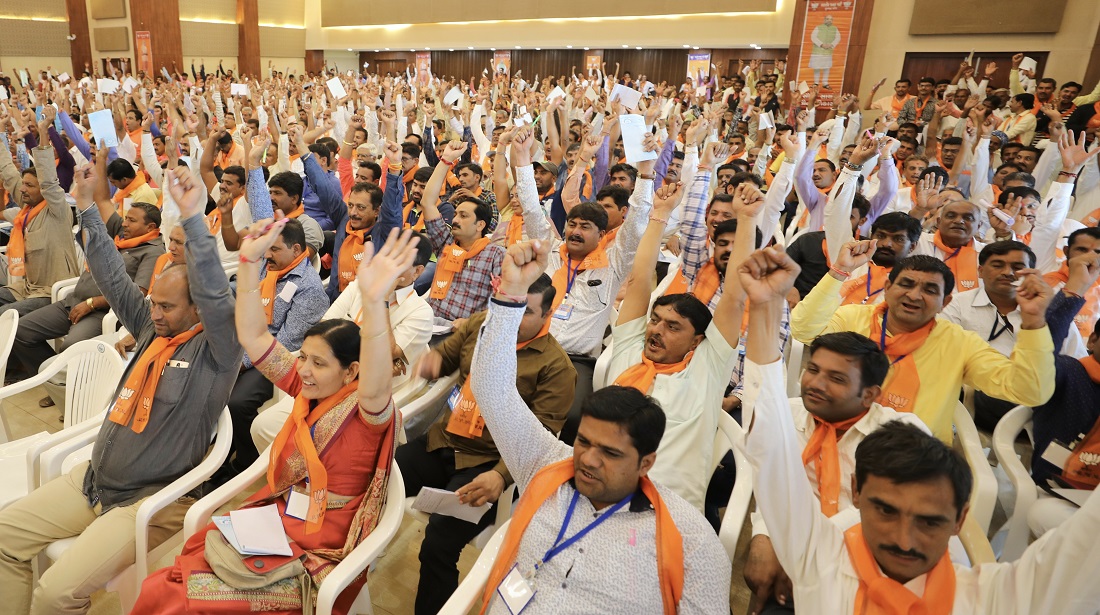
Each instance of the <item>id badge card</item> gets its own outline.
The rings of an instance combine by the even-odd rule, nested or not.
[[[1040,458],[1051,463],[1059,468],[1064,468],[1072,455],[1072,451],[1063,444],[1057,440],[1052,440],[1048,445]]]
[[[461,387],[458,385],[456,385],[451,392],[448,397],[447,402],[449,408],[452,412],[455,411],[456,406],[461,394]]]
[[[287,503],[285,509],[285,515],[304,521],[307,517],[309,506],[309,497],[307,493],[309,489],[307,481],[307,492],[302,492],[298,491],[292,487],[287,493],[286,499]]]
[[[535,591],[524,577],[518,570],[517,565],[513,564],[512,568],[498,587],[496,591],[507,607],[511,615],[520,615],[534,597]]]
[[[559,305],[552,317],[559,320],[568,321],[572,315],[573,307],[571,304],[564,303]]]

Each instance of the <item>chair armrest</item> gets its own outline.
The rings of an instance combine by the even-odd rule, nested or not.
[[[243,472],[194,503],[189,509],[185,517],[183,531],[185,540],[190,537],[202,527],[208,523],[216,510],[228,502],[258,479],[266,474],[270,452],[270,446],[261,452],[257,460]]]
[[[484,587],[488,580],[492,567],[509,526],[509,521],[497,528],[493,536],[484,548],[467,575],[442,608],[438,615],[466,615],[481,596]]]
[[[210,478],[224,462],[228,455],[232,436],[232,422],[228,408],[224,408],[217,424],[214,445],[201,462],[182,476],[145,499],[136,512],[135,525],[136,529],[135,542],[136,557],[135,564],[137,589],[139,593],[141,583],[148,574],[148,528],[151,518],[157,513]]]
[[[388,483],[387,498],[382,510],[382,516],[374,530],[341,561],[329,574],[322,583],[318,591],[315,611],[315,615],[331,615],[335,602],[344,589],[380,555],[393,538],[400,526],[403,517],[405,496],[403,481],[399,467],[394,462]]]
[[[962,403],[958,402],[955,407],[954,424],[962,451],[974,475],[974,489],[971,495],[969,517],[977,521],[984,531],[988,532],[997,498],[997,482],[987,457],[982,448],[979,435],[969,412]]]
[[[82,422],[51,435],[32,445],[27,451],[28,489],[33,490],[60,474],[60,468],[65,458],[71,453],[85,446],[94,440],[104,419],[103,415],[96,415]],[[48,451],[55,463],[42,467],[42,458]]]
[[[1027,522],[1028,511],[1038,498],[1038,490],[1028,470],[1017,456],[1014,444],[1017,436],[1031,424],[1032,410],[1025,406],[1018,406],[1001,418],[993,433],[992,446],[1000,467],[1006,474],[1015,492],[1015,502],[1012,515],[1007,522],[1008,530],[1001,553],[1001,561],[1013,561],[1019,558],[1027,547],[1031,532]]]
[[[511,517],[513,505],[513,500],[517,487],[515,482],[504,490],[497,501],[497,507],[495,524],[498,528],[508,521]]]
[[[996,558],[985,532],[977,520],[972,515],[968,514],[959,533],[959,537],[970,560],[971,567],[976,567],[981,564],[996,563]]]
[[[60,280],[54,283],[51,290],[51,302],[56,302],[63,298],[62,291],[69,290],[69,294],[77,283],[79,279],[78,277],[71,278]],[[64,295],[67,296],[68,292]]]

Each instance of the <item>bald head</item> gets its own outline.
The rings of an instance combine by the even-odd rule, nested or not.
[[[200,322],[197,307],[190,296],[186,265],[179,264],[165,269],[157,279],[149,296],[151,309],[151,315],[157,336],[172,337],[188,330]]]

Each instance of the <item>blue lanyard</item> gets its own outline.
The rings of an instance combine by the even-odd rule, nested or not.
[[[884,288],[880,288],[872,293],[871,290],[871,272],[869,268],[866,278],[866,296],[862,302],[864,305],[869,301],[876,295],[884,290]],[[884,339],[883,341],[883,347],[884,345]]]
[[[572,261],[571,257],[567,257],[567,284],[566,295],[569,295],[576,278],[579,273],[579,268],[584,264],[582,259],[575,268],[571,266]]]
[[[574,491],[569,508],[553,545],[535,565],[536,570],[559,553],[570,547],[624,506],[630,502],[634,494],[630,494],[613,506],[591,523],[569,538],[562,542],[564,535],[572,517],[579,497],[579,491]]]
[[[884,313],[882,321],[880,339],[880,348],[886,353],[886,327],[888,312],[888,308]],[[903,360],[908,355],[902,355],[891,362],[891,366]]]

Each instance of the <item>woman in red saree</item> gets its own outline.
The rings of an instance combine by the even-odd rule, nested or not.
[[[267,331],[265,315],[258,290],[258,262],[278,235],[283,222],[266,220],[255,225],[241,247],[236,316],[239,339],[258,369],[288,394],[295,396],[294,410],[271,447],[266,485],[246,501],[246,507],[276,504],[289,540],[303,563],[308,580],[298,575],[253,589],[236,588],[218,576],[206,558],[207,533],[214,532],[212,539],[222,540],[213,523],[189,538],[174,566],[159,570],[146,579],[132,614],[246,613],[256,611],[290,614],[302,613],[304,596],[311,606],[318,587],[330,571],[375,528],[383,510],[395,443],[396,423],[391,394],[391,369],[359,369],[363,366],[390,366],[388,310],[385,301],[399,276],[412,266],[416,241],[407,230],[400,238],[395,230],[376,256],[368,246],[357,274],[363,301],[362,330],[348,320],[325,320],[308,330],[297,360]],[[346,613],[366,579],[364,573],[339,597],[335,613]],[[263,555],[263,569],[255,566],[256,557],[241,557],[254,573],[268,571],[291,559]],[[309,503],[301,519],[286,514],[287,502],[292,490]]]

